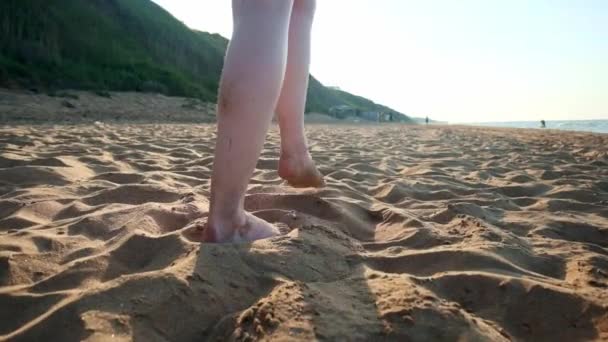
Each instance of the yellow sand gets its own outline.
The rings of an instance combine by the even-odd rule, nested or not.
[[[80,126],[25,126],[0,128],[0,340],[103,340],[174,341],[275,339],[284,340],[413,340],[424,341],[503,340],[558,341],[608,340],[608,135],[545,131],[455,127],[364,126],[308,126],[312,152],[329,185],[323,189],[291,189],[277,175],[278,133],[272,130],[252,180],[246,203],[248,209],[281,227],[286,235],[242,245],[200,245],[195,238],[207,214],[215,127],[200,125],[96,125]]]

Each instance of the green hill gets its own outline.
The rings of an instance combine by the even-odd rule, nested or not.
[[[0,86],[11,88],[72,89],[154,92],[175,96],[197,97],[207,101],[215,101],[225,51],[228,41],[219,35],[191,30],[159,6],[148,0],[1,0],[0,8]],[[328,113],[331,106],[348,105],[365,111],[393,111],[361,97],[326,87],[311,76],[307,110]],[[410,118],[400,116],[404,121]]]

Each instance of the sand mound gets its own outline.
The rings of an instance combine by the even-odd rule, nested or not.
[[[487,340],[576,341],[608,339],[608,163],[606,135],[463,127],[311,126],[309,132],[313,154],[328,183],[325,189],[291,189],[277,176],[278,133],[273,129],[252,180],[245,206],[255,214],[278,225],[286,233],[272,239],[237,245],[198,244],[197,228],[207,215],[214,127],[202,125],[102,125],[90,126],[25,126],[0,128],[0,340],[30,341],[113,340],[172,341],[274,339],[285,340]]]

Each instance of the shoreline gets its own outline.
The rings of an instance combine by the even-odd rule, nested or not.
[[[608,119],[594,119],[592,120],[556,120],[548,122],[549,126],[544,128],[542,127],[521,127],[525,124],[537,123],[534,121],[515,121],[482,123],[454,124],[455,125],[461,125],[479,127],[506,128],[513,128],[537,130],[550,130],[559,131],[582,132],[605,134],[608,134]],[[565,127],[567,128],[558,128],[554,127],[555,123],[559,125],[564,124],[568,124],[573,125],[587,123],[589,122],[596,122],[602,126],[598,128],[578,128],[580,129]],[[520,124],[520,127],[515,126]]]
[[[133,92],[98,92],[74,90],[55,91],[52,97],[45,93],[35,93],[23,90],[0,89],[0,125],[53,125],[92,124],[96,122],[111,124],[198,124],[215,122],[215,104],[190,98],[166,96],[161,94]],[[421,127],[428,126],[423,123],[418,124],[394,122],[381,123],[354,118],[344,119],[337,119],[325,114],[317,113],[307,113],[305,117],[306,124],[351,125],[368,125]],[[439,124],[428,124],[429,127],[475,127],[501,129],[527,129],[537,131],[576,132],[602,134],[608,134],[608,132],[598,132],[583,130],[573,130],[548,128],[489,126],[472,123]]]

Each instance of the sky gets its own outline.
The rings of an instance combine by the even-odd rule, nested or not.
[[[608,0],[318,0],[313,33],[311,73],[325,85],[335,86],[412,116],[452,122],[513,121],[528,120],[608,119]],[[221,34],[229,39],[232,31],[231,0],[153,0],[191,28]]]

